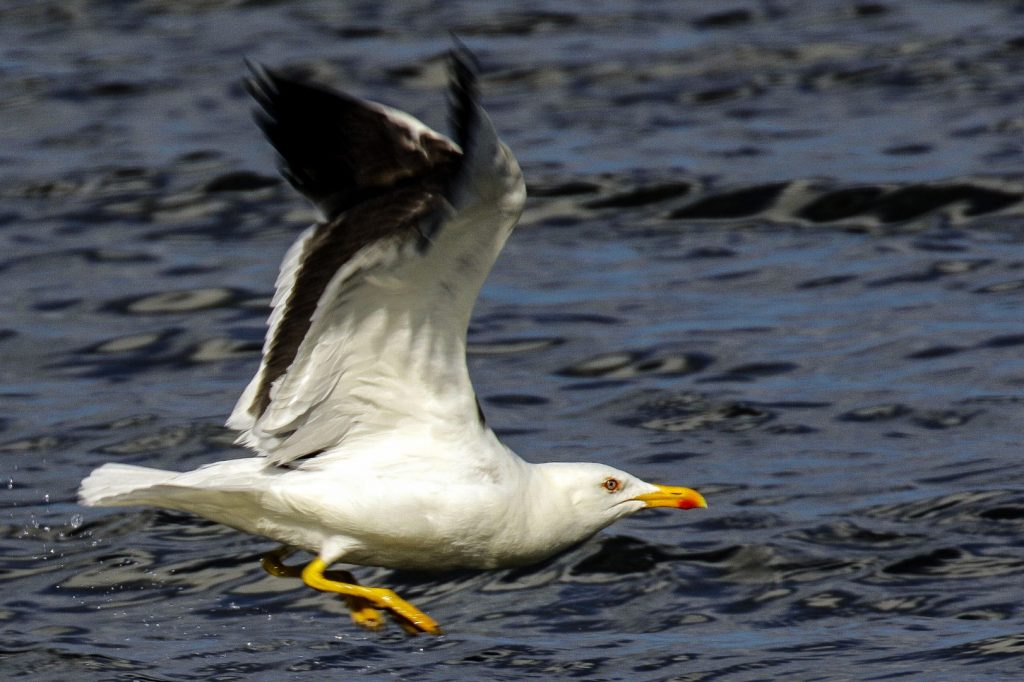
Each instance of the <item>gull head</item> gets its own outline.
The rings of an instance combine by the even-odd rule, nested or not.
[[[630,474],[602,464],[590,463],[546,463],[538,466],[546,482],[553,490],[553,499],[557,500],[556,507],[550,513],[560,513],[575,519],[577,524],[589,526],[594,533],[620,518],[644,509],[659,508],[693,509],[708,507],[702,494],[690,488],[649,483]]]

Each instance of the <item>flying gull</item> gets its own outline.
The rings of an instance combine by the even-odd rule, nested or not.
[[[406,113],[253,66],[247,88],[258,104],[257,122],[280,156],[284,177],[317,207],[321,220],[301,234],[285,255],[277,281],[260,368],[239,399],[227,423],[257,456],[215,462],[185,473],[112,463],[97,468],[81,483],[80,501],[89,506],[147,505],[188,512],[282,544],[262,558],[262,566],[273,575],[296,576],[313,589],[344,595],[357,623],[377,629],[388,611],[407,632],[439,633],[437,622],[389,589],[361,586],[349,572],[326,569],[335,562],[403,569],[493,569],[535,563],[575,545],[620,518],[649,507],[705,508],[703,496],[689,488],[655,485],[608,466],[594,463],[528,463],[502,444],[484,420],[469,377],[465,357],[468,322],[480,288],[522,211],[526,191],[520,168],[478,103],[475,59],[464,47],[452,50],[449,114],[454,140],[437,133]],[[299,549],[315,555],[304,567],[286,565],[283,560]]]

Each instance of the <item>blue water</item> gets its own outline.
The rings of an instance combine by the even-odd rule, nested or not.
[[[2,281],[0,459],[3,670],[37,679],[314,679],[360,675],[423,679],[1014,679],[1024,671],[1024,477],[1020,474],[1024,281],[1023,24],[1010,3],[907,2],[544,4],[517,11],[502,3],[269,3],[137,4],[10,3],[0,10],[0,225]],[[484,102],[527,174],[532,199],[482,294],[470,332],[472,374],[489,423],[528,460],[602,460],[652,480],[696,486],[711,503],[706,512],[640,514],[541,566],[511,571],[433,575],[356,569],[363,582],[392,587],[443,623],[445,636],[409,638],[394,627],[374,634],[354,628],[340,602],[261,573],[257,557],[273,545],[175,512],[84,509],[73,498],[80,478],[106,460],[183,470],[240,454],[222,423],[254,369],[278,260],[312,213],[275,175],[273,155],[251,121],[241,82],[243,57],[304,70],[327,83],[404,108],[443,127],[443,59],[452,28],[482,60]]]

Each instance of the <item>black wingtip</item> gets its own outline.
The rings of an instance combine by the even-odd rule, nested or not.
[[[272,98],[277,92],[277,75],[264,65],[245,58],[244,62],[250,74],[244,81],[245,90],[264,111],[269,113],[272,103]]]
[[[262,64],[253,61],[247,58],[242,59],[249,73],[244,79],[244,83],[247,91],[252,95],[254,88],[268,82],[266,67]]]
[[[249,72],[255,76],[259,73],[260,69],[263,68],[262,65],[249,59],[248,57],[243,57],[243,61],[245,65]]]
[[[244,61],[250,75],[244,79],[243,84],[246,91],[259,107],[252,110],[252,117],[266,134],[266,122],[271,117],[272,107],[272,97],[276,90],[272,75],[264,65],[250,61],[247,57]]]
[[[450,81],[449,100],[449,124],[456,142],[466,154],[471,140],[472,131],[475,127],[477,112],[479,62],[469,48],[452,32],[451,37],[454,45],[449,54],[449,77]]]
[[[454,58],[461,59],[469,64],[474,72],[479,72],[479,61],[474,54],[455,32],[450,30],[449,35],[453,45],[450,55]]]

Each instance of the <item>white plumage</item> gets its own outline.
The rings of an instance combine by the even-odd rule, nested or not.
[[[183,474],[121,464],[104,464],[83,481],[79,499],[89,506],[148,505],[191,512],[246,532],[272,538],[288,548],[265,557],[263,566],[276,575],[300,575],[280,561],[297,547],[318,556],[300,572],[308,586],[347,595],[356,622],[375,628],[382,623],[377,608],[389,609],[407,630],[437,632],[437,623],[390,591],[323,576],[332,562],[415,569],[490,568],[533,563],[581,541],[622,516],[646,507],[706,506],[696,491],[646,483],[628,474],[600,464],[529,464],[501,444],[482,418],[465,362],[467,326],[478,291],[524,207],[525,187],[519,167],[478,104],[472,57],[465,51],[454,52],[451,115],[457,140],[447,139],[406,114],[255,68],[249,89],[263,109],[257,120],[282,157],[286,178],[317,205],[323,220],[304,232],[286,254],[277,282],[262,363],[227,422],[258,456],[217,462]]]

